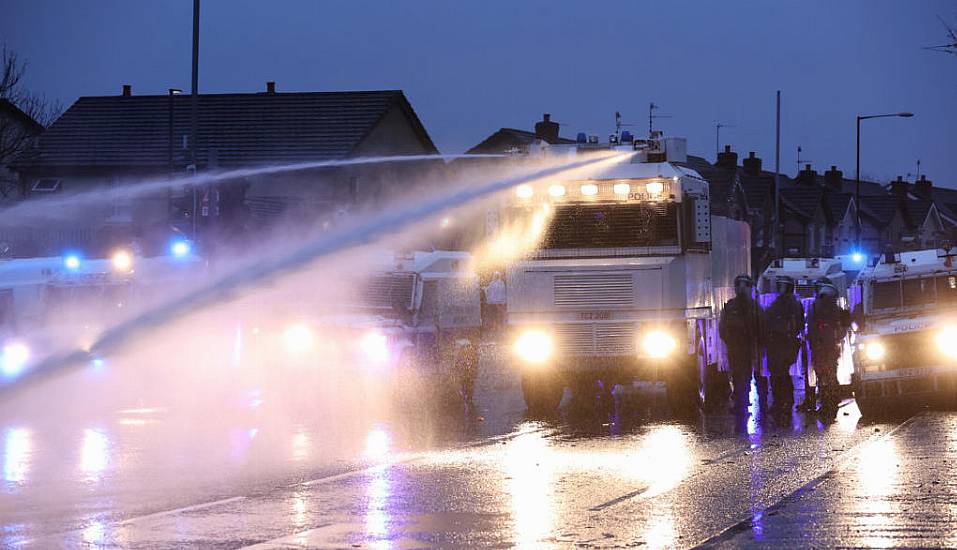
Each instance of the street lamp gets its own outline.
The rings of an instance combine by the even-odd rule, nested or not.
[[[856,118],[856,169],[855,173],[856,189],[856,210],[857,240],[856,246],[859,252],[861,248],[862,231],[861,214],[861,196],[860,163],[861,121],[869,119],[894,117],[909,118],[914,116],[912,112],[901,112],[875,115],[858,115]]]

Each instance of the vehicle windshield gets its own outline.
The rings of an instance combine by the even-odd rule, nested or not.
[[[876,282],[872,283],[872,309],[891,309],[905,307],[917,307],[937,304],[952,305],[957,305],[957,274],[947,274],[934,277],[917,278],[891,281]]]
[[[673,202],[641,203],[631,202],[606,204],[565,204],[556,206],[541,245],[543,249],[608,248],[662,246],[678,246],[678,204]]]

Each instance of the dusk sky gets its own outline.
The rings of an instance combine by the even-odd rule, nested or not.
[[[271,2],[204,0],[201,31],[200,92],[260,92],[271,79],[280,91],[403,89],[441,152],[462,152],[502,126],[530,129],[543,112],[550,112],[568,138],[580,131],[606,136],[613,128],[616,109],[642,134],[646,132],[649,101],[661,105],[659,125],[668,135],[687,136],[690,152],[714,159],[716,122],[734,126],[722,130],[722,139],[742,155],[755,150],[773,170],[775,89],[783,92],[782,172],[795,173],[797,146],[820,173],[834,163],[853,178],[855,115],[913,111],[915,118],[865,121],[862,158],[862,174],[883,180],[916,172],[916,162],[934,183],[957,188],[957,57],[921,49],[948,41],[937,14],[957,28],[957,1],[624,2],[616,3],[534,1],[512,2],[396,2],[284,0]],[[169,87],[190,88],[191,0],[139,1],[5,0],[0,39],[30,61],[26,86],[69,105],[79,96],[119,94],[122,84],[132,84],[134,94],[161,94]]]

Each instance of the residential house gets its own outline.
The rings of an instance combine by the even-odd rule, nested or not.
[[[80,97],[40,138],[33,155],[17,165],[25,197],[112,189],[195,173],[386,155],[432,155],[438,151],[402,90],[280,93],[271,81],[262,93],[200,94],[196,103],[196,137],[192,144],[193,101],[189,95],[134,95],[127,85],[120,96]],[[216,231],[238,237],[279,217],[311,223],[354,205],[379,201],[419,167],[407,162],[361,166],[321,167],[248,176],[219,184],[186,188],[176,185],[146,196],[124,198],[121,191],[116,198],[72,216],[69,222],[49,225],[19,244],[18,255],[57,252],[50,247],[65,244],[57,235],[69,234],[78,248],[99,249],[135,238],[147,250],[156,250],[172,232]]]
[[[466,154],[496,154],[529,153],[531,147],[537,142],[542,142],[550,144],[575,144],[576,140],[560,137],[559,132],[560,124],[551,120],[550,113],[544,113],[542,120],[536,123],[534,132],[512,128],[501,128],[475,146],[468,150]]]

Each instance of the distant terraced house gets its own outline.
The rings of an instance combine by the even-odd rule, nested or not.
[[[119,96],[80,97],[39,139],[33,153],[14,166],[20,175],[20,199],[101,189],[105,191],[149,180],[180,177],[191,173],[384,155],[425,155],[439,153],[402,90],[338,92],[278,92],[271,81],[262,93],[200,94],[196,105],[196,144],[192,144],[192,98],[188,94],[134,95],[127,85]],[[219,237],[241,237],[279,217],[313,224],[359,204],[378,201],[406,176],[426,168],[413,162],[378,165],[325,168],[255,176],[197,189],[175,186],[140,198],[107,200],[83,212],[83,222],[51,220],[16,235],[0,235],[0,239],[13,243],[17,257],[60,252],[65,246],[95,251],[134,241],[148,254],[160,249],[170,233],[216,232]]]

